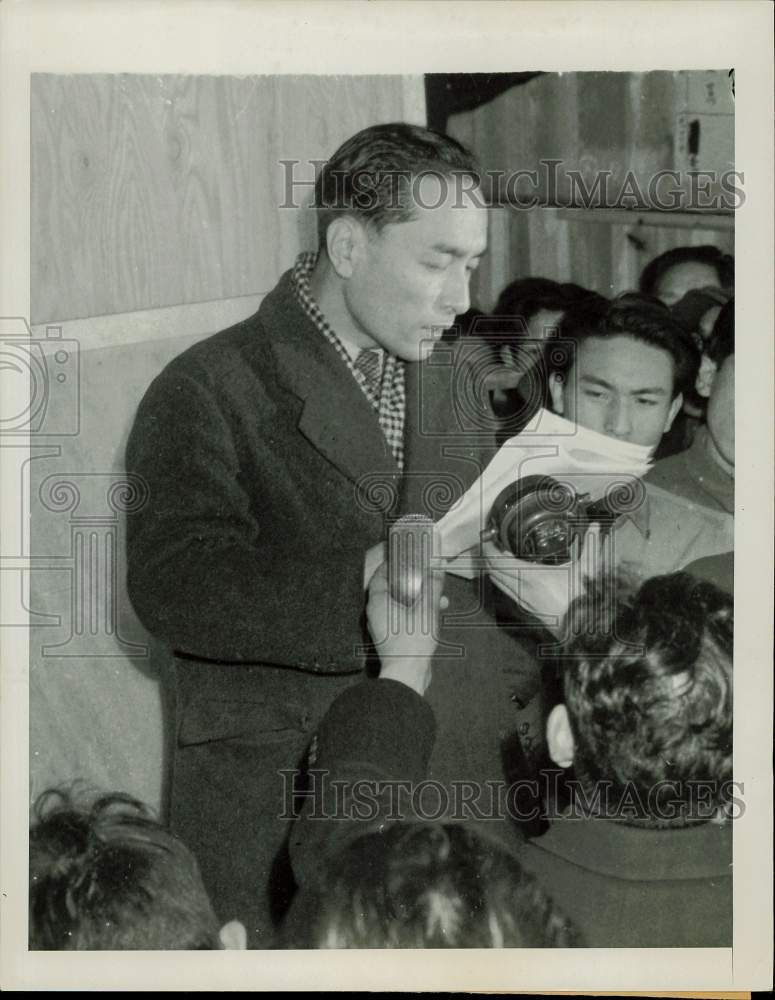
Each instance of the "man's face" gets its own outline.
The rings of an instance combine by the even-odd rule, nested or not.
[[[656,296],[666,305],[671,306],[678,302],[689,290],[710,287],[721,288],[716,270],[712,265],[691,261],[672,266],[661,278],[655,291]]]
[[[669,428],[682,403],[681,395],[673,399],[674,370],[673,360],[668,352],[625,335],[608,338],[592,337],[582,341],[577,350],[575,362],[568,374],[566,383],[553,377],[551,387],[554,408],[558,413],[582,426],[614,438],[655,448],[662,436]]]
[[[505,345],[500,349],[500,359],[505,366],[519,372],[526,372],[535,366],[540,360],[542,356],[542,343],[546,342],[551,331],[556,330],[564,314],[562,310],[539,309],[527,320],[525,335],[511,344]]]
[[[713,457],[721,467],[734,475],[735,453],[734,416],[734,387],[735,367],[733,354],[726,358],[714,376],[713,383],[707,406],[706,420]]]
[[[703,341],[708,341],[711,335],[713,328],[721,310],[721,305],[716,305],[707,310],[702,316],[699,321],[698,328]]]
[[[469,309],[469,280],[487,246],[487,211],[459,192],[459,181],[427,175],[417,183],[415,217],[409,221],[385,226],[379,233],[364,232],[354,261],[352,275],[343,285],[345,304],[355,329],[375,346],[379,346],[407,361],[420,361],[428,355],[442,332],[453,324],[455,317]]]

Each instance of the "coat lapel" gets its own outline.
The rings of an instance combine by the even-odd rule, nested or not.
[[[297,428],[310,443],[348,478],[356,483],[377,470],[398,475],[399,470],[379,424],[376,413],[334,348],[324,342],[323,347],[329,347],[332,357],[323,364],[315,363],[309,353],[303,354],[287,345],[278,345],[277,355],[283,369],[277,380],[295,394],[303,403]]]
[[[277,382],[301,401],[298,429],[312,446],[371,498],[381,494],[380,507],[389,518],[404,513],[425,513],[438,520],[474,481],[491,454],[492,434],[476,434],[476,429],[462,425],[455,403],[461,358],[460,345],[441,341],[427,361],[405,365],[406,410],[404,436],[404,473],[403,477],[385,438],[376,413],[334,347],[317,330],[294,298],[289,271],[261,305],[257,318],[264,329],[275,361]]]
[[[295,300],[289,286],[282,302],[265,300],[266,309],[260,311],[260,318],[271,339],[270,345],[276,361],[277,382],[302,402],[297,428],[314,448],[355,484],[377,473],[397,480],[399,470],[382,431],[376,413],[336,350],[313,325]]]

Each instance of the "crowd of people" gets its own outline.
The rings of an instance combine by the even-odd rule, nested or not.
[[[453,139],[413,125],[369,127],[347,141],[320,171],[315,191],[319,246],[298,258],[254,316],[195,345],[167,366],[142,399],[127,447],[127,469],[146,482],[150,501],[128,518],[128,587],[143,625],[174,652],[174,745],[168,815],[163,823],[128,795],[50,791],[36,804],[30,835],[30,946],[37,949],[467,947],[730,947],[732,930],[731,821],[743,809],[732,777],[732,672],[734,493],[734,260],[713,247],[678,247],[650,261],[636,290],[597,292],[544,277],[519,278],[504,289],[491,315],[470,306],[469,281],[487,247],[487,211],[475,158]],[[574,558],[586,574],[524,561],[491,541],[481,544],[484,569],[472,580],[428,566],[417,602],[399,600],[390,585],[388,531],[401,515],[422,513],[436,522],[482,474],[495,453],[549,412],[604,439],[644,447],[654,459],[643,479],[642,502],[628,516],[592,525]],[[488,422],[471,421],[458,395],[462,384],[479,386]]]

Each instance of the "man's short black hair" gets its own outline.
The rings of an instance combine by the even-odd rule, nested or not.
[[[626,583],[590,584],[590,591],[573,602],[568,614],[573,636],[562,659],[562,689],[575,741],[574,768],[580,781],[590,789],[611,783],[610,802],[620,802],[627,791],[634,792],[647,817],[653,817],[656,789],[678,804],[676,820],[692,818],[692,782],[707,783],[714,806],[723,806],[725,785],[732,777],[733,680],[732,675],[733,599],[714,585],[683,572],[648,579],[634,594]]]
[[[723,306],[717,318],[704,349],[705,354],[720,367],[727,358],[735,353],[734,297]]]
[[[598,294],[573,283],[562,283],[542,277],[528,277],[514,280],[502,290],[494,310],[494,315],[505,320],[522,321],[525,325],[534,314],[542,310],[564,311],[570,307],[591,298],[600,298]]]
[[[530,277],[515,280],[505,287],[500,295],[492,316],[480,324],[479,335],[489,343],[494,353],[496,362],[502,363],[501,350],[504,345],[517,354],[527,348],[523,343],[528,334],[528,325],[531,318],[541,310],[562,313],[585,302],[603,301],[603,297],[574,283],[562,283],[541,277]],[[542,354],[547,350],[541,347]]]
[[[317,210],[319,247],[325,247],[327,226],[338,215],[344,213],[353,214],[365,221],[377,232],[388,224],[404,222],[412,219],[417,206],[411,197],[414,180],[424,174],[432,174],[460,185],[454,192],[469,190],[480,183],[480,168],[473,154],[451,137],[419,126],[399,122],[369,127],[352,136],[333,155],[320,171],[315,186],[315,206]]]
[[[289,946],[308,948],[357,948],[568,947],[579,943],[576,931],[514,857],[457,823],[404,822],[358,837],[336,856],[316,890],[307,890],[296,901],[285,931]]]
[[[671,249],[653,259],[642,271],[639,286],[642,293],[655,296],[661,280],[667,272],[676,266],[687,263],[705,264],[714,268],[721,287],[730,290],[734,287],[734,257],[721,251],[718,247],[712,245],[682,246]]]
[[[612,301],[599,296],[589,298],[567,310],[560,325],[560,341],[552,345],[547,353],[549,374],[566,375],[573,365],[578,347],[588,338],[628,337],[664,351],[672,357],[674,371],[673,396],[693,390],[702,359],[697,344],[683,326],[674,319],[668,307],[655,298],[635,293],[625,293]]]
[[[146,806],[126,794],[105,794],[89,804],[81,804],[70,791],[50,789],[38,798],[30,831],[29,933],[31,950],[193,949],[207,950],[220,948],[219,927],[194,858],[184,844],[154,819]]]

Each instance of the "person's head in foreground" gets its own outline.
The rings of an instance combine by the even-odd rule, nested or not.
[[[701,369],[697,381],[697,392],[708,399],[706,418],[708,450],[711,458],[724,471],[734,477],[735,461],[734,394],[735,363],[734,299],[731,299],[721,310],[704,350]]]
[[[356,839],[334,858],[317,890],[309,890],[298,898],[285,930],[289,947],[314,948],[439,948],[568,947],[579,943],[576,931],[515,858],[466,829],[463,825],[422,822],[395,824]]]
[[[671,307],[692,289],[714,288],[732,292],[734,285],[734,258],[711,245],[676,247],[654,258],[643,270],[640,280],[640,292],[654,296]]]
[[[452,138],[408,123],[394,123],[369,127],[349,139],[334,154],[318,175],[315,193],[320,251],[310,287],[327,320],[343,340],[360,349],[380,348],[407,361],[423,360],[430,352],[436,339],[470,306],[469,281],[487,245],[487,211],[479,186],[479,169],[473,156]]]
[[[594,585],[569,608],[572,638],[563,656],[561,685],[564,701],[551,711],[547,725],[547,741],[551,758],[562,768],[572,767],[592,812],[611,818],[667,825],[721,818],[728,803],[732,773],[733,681],[732,677],[733,601],[730,595],[683,572],[649,579],[633,594],[623,584]]]
[[[245,929],[235,920],[220,929],[194,858],[185,845],[154,819],[146,806],[126,795],[115,793],[80,802],[71,792],[53,789],[43,793],[36,802],[29,838],[29,945],[31,950],[137,950],[166,949],[210,950],[245,947]]]
[[[689,333],[673,319],[668,309],[657,300],[628,292],[613,301],[594,299],[568,310],[561,325],[561,338],[549,353],[550,389],[554,411],[579,425],[619,440],[655,448],[681,408],[684,394],[694,385],[700,362],[699,350]]]

